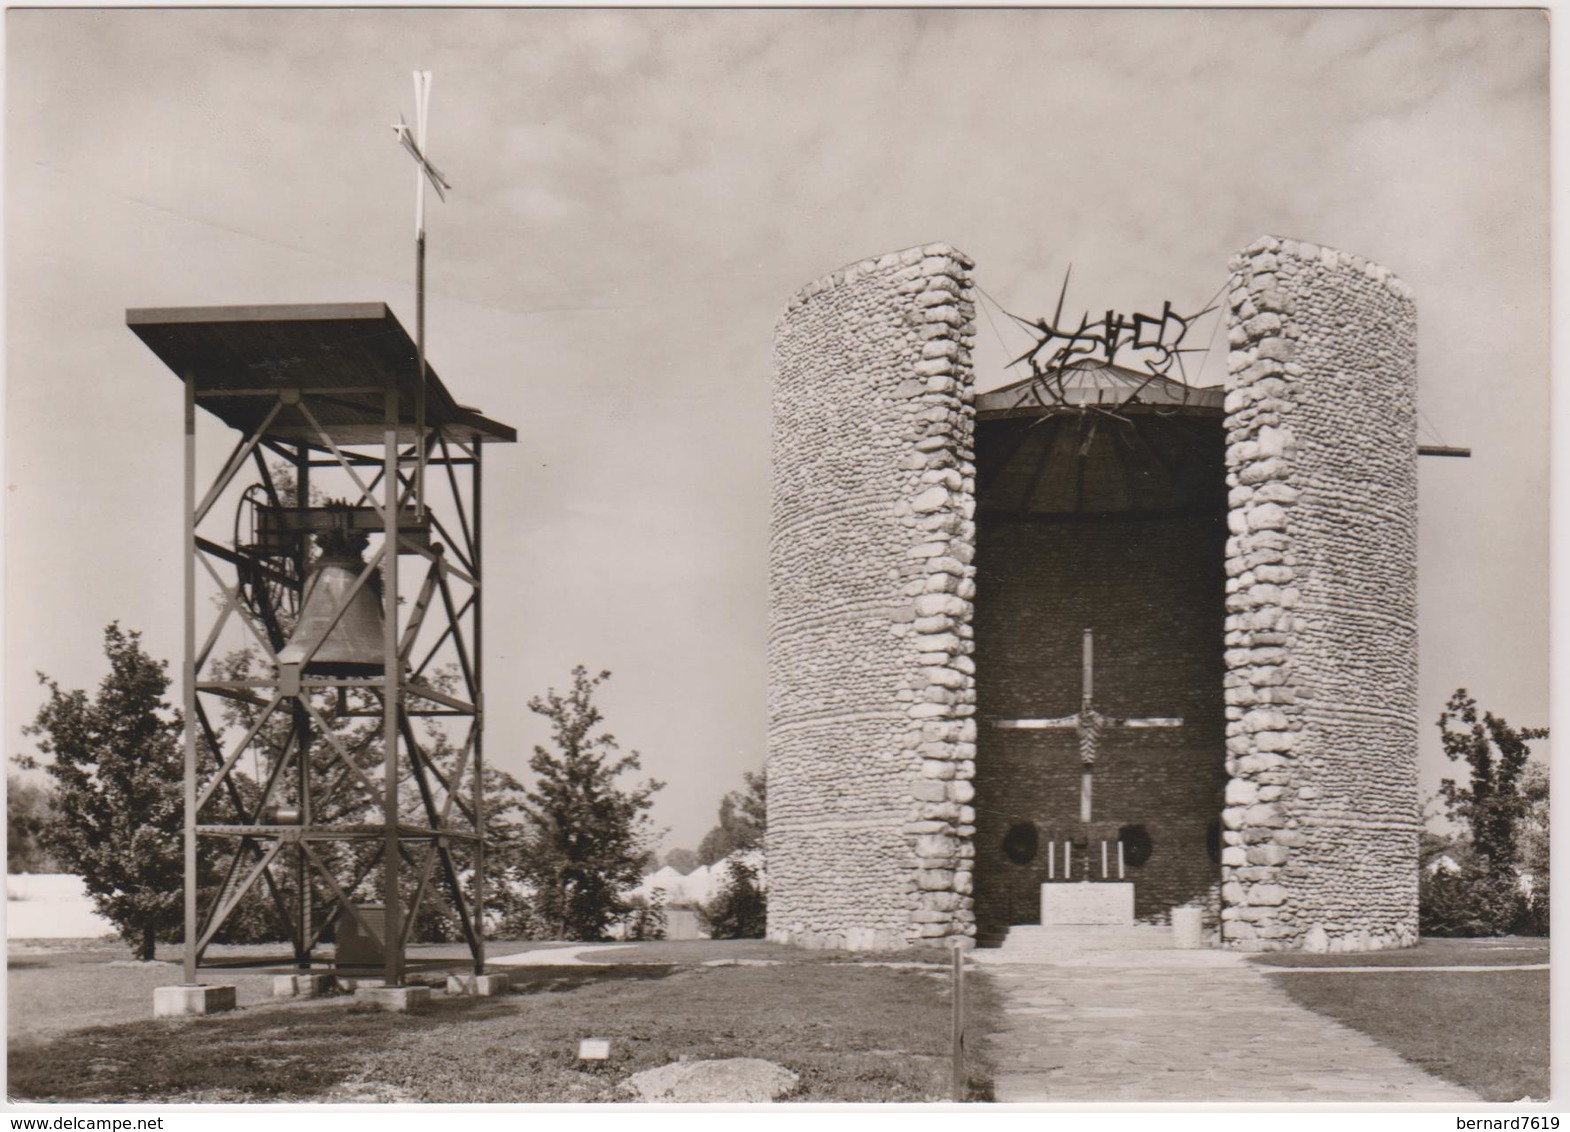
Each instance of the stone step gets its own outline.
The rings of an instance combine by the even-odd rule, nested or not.
[[[1178,969],[1250,969],[1248,957],[1243,953],[1221,950],[1211,946],[1200,950],[1156,949],[1148,950],[1064,950],[1056,952],[1008,952],[1003,949],[979,950],[972,953],[972,961],[981,966],[1120,969],[1131,970]]]
[[[998,950],[1005,954],[1036,954],[1043,955],[1075,951],[1168,950],[1176,947],[1171,927],[1163,925],[1136,924],[1132,925],[1021,925],[1011,927]]]
[[[1010,931],[1009,927],[978,926],[976,937],[976,947],[984,949],[993,949],[1001,947],[1005,941]]]

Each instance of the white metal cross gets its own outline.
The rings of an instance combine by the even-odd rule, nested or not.
[[[1080,821],[1088,824],[1091,820],[1093,767],[1096,759],[1100,732],[1105,728],[1120,727],[1135,729],[1182,727],[1183,718],[1165,717],[1123,718],[1104,715],[1093,708],[1093,630],[1088,628],[1083,631],[1082,658],[1082,694],[1080,710],[1075,715],[1053,718],[994,720],[993,725],[997,729],[1020,730],[1075,730],[1078,734],[1080,756],[1082,767],[1080,805]]]
[[[440,199],[445,200],[445,192],[452,187],[426,156],[427,131],[431,78],[430,71],[414,71],[413,76],[416,104],[416,123],[412,130],[400,114],[400,121],[392,127],[400,142],[417,162],[416,232],[418,237],[424,235],[424,187],[427,180],[436,191]]]
[[[445,202],[445,193],[451,186],[425,155],[431,79],[430,71],[414,71],[413,75],[416,107],[416,123],[412,132],[400,113],[400,121],[392,127],[402,145],[416,161],[416,339],[418,378],[415,412],[416,437],[415,507],[422,518],[424,513],[424,487],[427,443],[426,428],[425,289],[425,188],[427,180]]]

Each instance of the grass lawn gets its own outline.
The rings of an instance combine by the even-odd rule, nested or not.
[[[179,946],[159,946],[159,960],[144,964],[133,962],[126,944],[110,939],[100,941],[30,941],[12,944],[8,958],[8,1035],[13,1047],[20,1041],[29,1043],[84,1027],[150,1020],[154,988],[182,981]],[[201,981],[235,984],[238,1004],[245,1008],[292,1009],[302,1004],[272,999],[270,975],[239,971],[203,971]],[[461,959],[468,954],[463,945],[411,947],[411,955]],[[496,956],[515,951],[571,946],[548,943],[500,945],[493,950]],[[215,960],[233,959],[253,949],[214,945],[208,953]]]
[[[263,999],[271,985],[262,976],[236,976],[242,1008],[233,1014],[179,1021],[150,1019],[152,986],[179,980],[178,968],[109,967],[111,953],[74,951],[12,957],[9,1086],[15,1100],[530,1102],[626,1100],[618,1084],[632,1073],[683,1058],[761,1057],[782,1064],[802,1078],[790,1101],[930,1101],[947,1099],[949,1002],[947,968],[863,965],[849,953],[805,952],[756,941],[640,944],[591,954],[581,966],[517,968],[512,994],[474,1001],[435,995],[432,1006],[413,1016],[367,1011],[346,998],[274,1004]],[[998,1003],[983,975],[966,980],[971,1034],[994,1030]],[[978,1049],[969,1061],[971,1099],[991,1098],[991,1068]],[[610,1061],[578,1063],[578,1041],[591,1036],[611,1039]],[[69,985],[68,1022],[37,1017]]]
[[[1510,1102],[1526,1097],[1544,1101],[1550,1093],[1548,970],[1459,972],[1431,971],[1351,972],[1319,975],[1280,974],[1275,981],[1297,1002],[1365,1034],[1436,1075],[1475,1090],[1487,1101]],[[1444,966],[1547,962],[1546,940],[1430,940],[1411,950],[1335,956],[1273,955],[1260,962],[1266,966]]]

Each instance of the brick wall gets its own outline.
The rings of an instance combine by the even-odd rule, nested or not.
[[[1155,845],[1148,863],[1125,874],[1135,882],[1136,918],[1162,921],[1172,906],[1207,898],[1220,876],[1206,844],[1207,829],[1220,815],[1225,780],[1222,673],[1224,498],[1206,515],[1065,522],[1003,518],[981,512],[977,547],[976,652],[980,730],[977,775],[977,917],[983,928],[1039,922],[1039,885],[1048,880],[1048,855],[1044,844],[1033,863],[1016,865],[1003,854],[1002,841],[1012,824],[1029,821],[1060,840],[1079,836],[1080,763],[1075,732],[999,730],[987,725],[997,718],[1061,717],[1078,711],[1081,685],[1081,630],[1095,632],[1094,706],[1108,716],[1182,716],[1181,730],[1103,731],[1093,781],[1094,836],[1114,838],[1120,825],[1143,824]],[[1218,442],[1211,470],[1219,490],[1222,475]],[[987,444],[987,424],[981,425],[978,443]],[[1100,861],[1095,856],[1093,879],[1100,879]],[[1055,863],[1062,877],[1061,848]]]

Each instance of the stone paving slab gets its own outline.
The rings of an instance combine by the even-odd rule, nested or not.
[[[1035,963],[982,960],[1005,1000],[1003,1029],[991,1039],[997,1062],[996,1099],[1001,1102],[1290,1102],[1478,1103],[1477,1094],[1427,1073],[1368,1037],[1295,1004],[1264,970],[1226,952],[1204,966],[1177,957],[1206,953],[1170,952],[1149,955],[1150,963],[1135,962],[1133,954],[1085,953]]]

